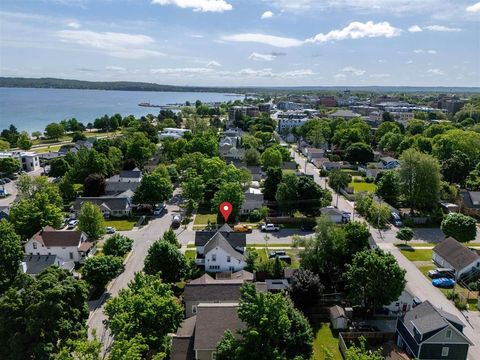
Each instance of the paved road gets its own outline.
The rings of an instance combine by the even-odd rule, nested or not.
[[[170,227],[172,214],[180,210],[176,204],[167,204],[167,211],[160,218],[150,221],[149,224],[140,230],[134,231],[126,231],[121,233],[134,240],[133,247],[125,262],[125,268],[124,272],[111,282],[107,287],[107,291],[97,304],[92,304],[89,318],[87,322],[90,332],[95,328],[97,337],[102,342],[103,352],[109,349],[113,340],[108,329],[104,326],[103,321],[107,318],[103,312],[103,308],[107,299],[117,295],[121,288],[126,288],[128,284],[134,277],[135,273],[143,270],[144,260],[151,244],[162,236],[165,231]]]

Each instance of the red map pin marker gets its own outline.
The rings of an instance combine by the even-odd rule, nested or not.
[[[232,204],[228,202],[224,202],[220,204],[219,209],[225,220],[226,223],[227,221],[227,220],[232,211]]]

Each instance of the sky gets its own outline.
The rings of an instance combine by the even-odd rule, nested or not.
[[[355,86],[378,85],[401,86],[480,86],[480,3],[475,0],[0,0],[0,76],[47,77],[100,81],[142,81],[162,84],[202,86]]]

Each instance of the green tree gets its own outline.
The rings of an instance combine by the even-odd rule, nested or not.
[[[452,213],[447,215],[444,219],[441,224],[441,228],[446,236],[450,236],[454,238],[460,242],[467,242],[475,239],[477,230],[476,225],[476,221],[474,218],[464,215],[460,213]]]
[[[321,207],[326,206],[330,204],[332,199],[331,194],[328,190],[323,189],[310,177],[306,176],[302,176],[298,178],[297,187],[296,194],[297,192],[297,200],[298,210],[307,215],[314,215],[318,214]]]
[[[177,236],[173,230],[171,229],[169,229],[165,231],[162,237],[162,240],[167,242],[179,248],[181,247],[181,245],[178,240]]]
[[[245,196],[242,188],[239,183],[231,182],[224,182],[220,187],[217,192],[216,192],[212,201],[212,211],[219,214],[219,205],[223,202],[230,202],[232,205],[232,212],[230,216],[231,220],[235,219],[239,213],[242,205],[245,199]]]
[[[267,169],[271,167],[277,167],[281,168],[283,163],[282,156],[282,155],[279,150],[273,148],[269,148],[265,150],[261,156],[261,161],[263,168]]]
[[[88,290],[84,281],[75,279],[68,271],[55,267],[48,267],[34,279],[28,278],[20,288],[10,288],[0,299],[0,354],[0,358],[8,360],[39,359],[49,359],[63,347],[68,339],[74,340],[80,338],[85,331],[85,324],[89,313],[87,304]]]
[[[406,282],[405,277],[406,271],[399,266],[394,256],[379,249],[362,251],[356,254],[353,259],[352,264],[347,264],[344,278],[347,284],[346,287],[349,294],[350,298],[354,303],[362,305],[368,309],[373,311],[398,299],[405,287]]]
[[[0,173],[3,173],[7,175],[10,175],[20,170],[21,166],[20,162],[16,159],[14,158],[8,157],[6,158],[0,158]]]
[[[397,232],[396,237],[396,238],[400,240],[405,241],[405,245],[410,241],[413,239],[414,234],[412,229],[407,227],[404,227]]]
[[[393,170],[390,170],[383,173],[380,179],[377,184],[376,194],[386,202],[395,207],[398,203],[398,199],[400,195],[400,187],[398,175],[397,171]]]
[[[26,174],[21,174],[16,183],[20,199],[25,199],[32,200],[36,194],[40,193],[47,195],[51,203],[59,207],[63,206],[62,200],[60,196],[58,188],[56,185],[49,182],[48,178],[41,176],[34,177]]]
[[[61,158],[52,159],[50,163],[50,167],[49,176],[54,177],[61,177],[65,175],[70,169],[70,165],[63,157],[59,157]]]
[[[83,195],[86,197],[97,197],[101,196],[105,194],[106,181],[103,175],[94,173],[89,175],[84,179]]]
[[[352,178],[348,173],[335,169],[335,170],[330,171],[328,178],[328,181],[329,185],[333,190],[338,191],[339,189],[347,187],[350,182],[351,182]]]
[[[30,138],[30,137],[26,131],[22,131],[19,136],[17,140],[17,145],[20,149],[25,150],[29,150],[32,146],[32,142]]]
[[[176,246],[166,241],[158,240],[150,246],[144,264],[144,270],[146,274],[154,275],[159,274],[162,279],[165,283],[173,283],[178,281],[187,274],[188,266],[185,256],[178,250]]]
[[[54,360],[101,360],[100,351],[101,353],[101,343],[95,338],[91,340],[83,339],[71,340],[67,340],[66,344],[57,355]]]
[[[134,159],[139,164],[145,164],[153,155],[156,149],[155,144],[151,143],[144,133],[140,132],[135,132],[128,137],[127,145],[126,158],[130,158]]]
[[[15,279],[20,273],[20,264],[23,259],[24,253],[21,245],[20,238],[15,232],[14,226],[3,218],[0,222],[0,294],[2,294],[8,289]]]
[[[245,161],[248,166],[255,166],[259,165],[261,161],[261,157],[259,152],[254,148],[250,148],[245,151],[244,158]]]
[[[374,158],[374,154],[371,146],[364,143],[353,143],[346,149],[345,154],[345,159],[350,162],[354,163],[358,163],[365,164],[369,162],[372,162]]]
[[[445,180],[451,183],[463,184],[471,171],[471,167],[470,160],[466,154],[460,151],[454,151],[451,156],[451,157],[443,161],[441,165],[441,169],[443,177]]]
[[[146,358],[142,355],[148,353],[149,347],[146,343],[144,338],[140,335],[136,335],[136,336],[132,338],[127,340],[123,339],[116,339],[113,344],[109,355],[107,360],[142,360]]]
[[[364,337],[360,337],[360,343],[357,347],[354,343],[348,347],[345,352],[345,360],[384,360],[381,349],[378,349],[374,351],[368,349],[366,341]]]
[[[114,170],[120,170],[122,166],[123,162],[123,156],[122,151],[118,148],[114,146],[110,146],[108,149],[108,158],[110,161]]]
[[[266,172],[266,177],[263,183],[263,189],[264,199],[272,201],[275,200],[278,186],[281,182],[283,177],[283,171],[279,168],[269,168]]]
[[[87,235],[88,239],[96,241],[103,235],[105,234],[104,218],[102,212],[98,206],[90,202],[85,202],[80,209],[80,213],[78,219],[78,229],[83,232]]]
[[[183,307],[175,297],[169,285],[164,283],[156,276],[137,273],[126,289],[120,289],[119,295],[109,300],[105,307],[105,313],[108,317],[107,326],[115,337],[114,348],[117,341],[133,341],[137,351],[142,352],[142,359],[146,357],[146,353],[140,348],[143,341],[137,341],[131,340],[141,337],[147,346],[150,356],[161,351],[165,351],[168,345],[168,334],[175,332],[183,317]],[[126,352],[126,343],[118,349],[120,353]]]
[[[39,131],[33,131],[32,134],[32,136],[36,138],[38,140],[42,135],[43,134]]]
[[[410,120],[407,125],[407,132],[411,134],[411,135],[422,134],[425,129],[425,125],[424,121],[416,119],[412,119],[414,120]]]
[[[9,142],[4,140],[0,138],[0,151],[4,151],[9,149],[10,148],[10,144]]]
[[[371,235],[369,231],[368,227],[364,222],[351,221],[343,226],[345,233],[345,246],[344,250],[345,254],[346,262],[350,262],[356,253],[365,250],[369,249],[369,239]]]
[[[251,249],[249,249],[246,254],[246,263],[247,265],[246,270],[252,272],[256,271],[257,269],[257,267],[259,256],[258,252],[253,248]]]
[[[323,291],[324,288],[320,281],[319,276],[307,269],[299,268],[292,277],[289,292],[291,298],[297,308],[303,311],[308,309],[317,302],[319,297]]]
[[[375,133],[375,137],[379,142],[385,134],[390,133],[401,133],[400,127],[399,126],[397,122],[393,121],[388,121],[390,122],[385,122],[381,123]]]
[[[440,190],[440,167],[438,161],[430,155],[421,153],[413,149],[409,149],[404,152],[400,158],[399,178],[400,182],[400,188],[402,193],[405,197],[406,203],[411,209],[428,210],[436,207],[438,203]]]
[[[123,272],[124,268],[122,258],[110,255],[104,255],[100,256],[88,257],[82,270],[82,277],[90,286],[94,287],[98,290],[103,290],[109,281],[113,279]]]
[[[246,324],[246,329],[239,331],[241,338],[236,340],[230,332],[226,333],[224,337],[217,346],[217,360],[227,359],[238,360],[248,359],[255,360],[259,359],[266,360],[288,359],[299,358],[307,359],[311,358],[313,347],[313,332],[307,320],[293,305],[291,301],[286,299],[283,294],[263,293],[256,292],[254,284],[246,283],[242,286],[242,292],[240,304],[238,311],[239,318]]]
[[[194,172],[189,172],[186,177],[186,178],[182,183],[182,192],[183,196],[187,199],[191,199],[193,201],[198,205],[202,200],[204,195],[205,185],[203,179]]]
[[[51,123],[46,126],[45,130],[45,134],[48,138],[52,139],[57,140],[64,135],[65,131],[63,126],[61,124],[55,123]]]
[[[276,198],[282,211],[288,214],[292,214],[298,207],[298,202],[297,204],[298,196],[298,177],[294,174],[285,174],[282,179],[281,183],[279,184],[277,189]]]
[[[173,189],[171,181],[169,177],[170,176],[164,177],[159,173],[154,172],[150,174],[145,174],[142,178],[141,182],[134,195],[134,201],[137,203],[143,203],[154,204],[161,203],[171,198],[173,194]]]
[[[124,235],[117,233],[107,239],[104,244],[103,251],[104,255],[110,255],[120,257],[124,257],[132,248],[133,244],[133,240]]]

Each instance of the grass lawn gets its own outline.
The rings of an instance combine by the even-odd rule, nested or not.
[[[420,249],[416,250],[412,248],[404,248],[400,250],[404,256],[411,261],[430,261],[432,258],[432,253],[433,253],[431,249]]]
[[[268,255],[266,249],[256,249],[257,252],[259,256],[258,259],[261,262],[268,261]]]
[[[467,303],[468,303],[468,310],[471,311],[478,311],[477,302],[478,301],[475,297],[475,299],[469,299]]]
[[[207,225],[209,220],[210,220],[210,223],[213,224],[217,222],[217,214],[213,214],[209,213],[211,214],[196,214],[195,218],[194,225]]]
[[[286,252],[288,256],[290,256],[292,261],[290,267],[294,269],[298,269],[300,266],[299,259],[299,255],[298,257],[299,251],[297,250],[287,250]]]
[[[185,255],[188,261],[189,260],[195,260],[196,254],[196,250],[187,250],[185,253]]]
[[[32,149],[35,153],[53,152],[57,152],[60,148],[63,145],[53,145],[49,146],[44,146]]]
[[[428,276],[428,271],[435,269],[437,267],[433,264],[429,265],[427,265],[419,266],[418,268],[426,277],[430,279]]]
[[[354,189],[354,193],[365,192],[375,192],[376,188],[376,186],[374,183],[358,182],[352,182],[348,184],[348,187],[350,187]]]
[[[333,334],[330,328],[329,323],[320,323],[319,326],[313,326],[316,331],[314,342],[314,353],[312,358],[318,360],[324,360],[325,356],[324,349],[328,349],[333,355],[333,359],[338,360],[343,360],[342,356],[338,347],[338,335]]]
[[[132,218],[131,219],[111,220],[104,220],[104,223],[105,227],[109,226],[113,227],[117,230],[121,231],[125,231],[132,230],[132,229],[138,220],[139,219]]]
[[[400,248],[405,247],[414,247],[412,248],[421,247],[434,247],[439,244],[438,243],[428,242],[414,242],[410,241],[409,243],[408,241],[406,246],[404,242],[399,242],[394,245],[398,247]],[[467,242],[469,243],[464,243],[465,246],[470,247],[478,247],[480,246],[480,242]]]

